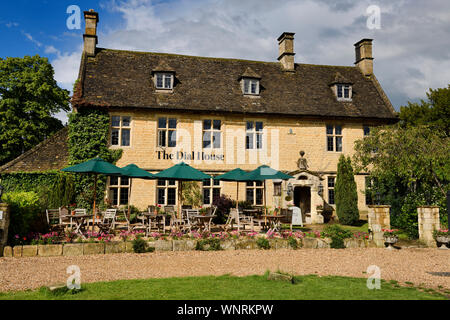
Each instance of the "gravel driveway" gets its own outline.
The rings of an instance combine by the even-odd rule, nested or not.
[[[268,270],[276,271],[280,270],[300,275],[312,274],[349,276],[362,278],[367,277],[366,270],[369,265],[378,265],[381,270],[381,278],[387,280],[396,280],[401,283],[411,282],[416,286],[420,285],[436,288],[440,286],[450,290],[450,250],[426,249],[405,249],[392,251],[372,248],[373,249],[347,249],[343,250],[323,249],[277,250],[263,251],[259,250],[204,252],[160,252],[142,255],[125,254],[72,257],[33,258],[0,258],[0,292],[15,290],[35,289],[39,287],[65,283],[67,278],[66,268],[71,265],[80,266],[82,283],[117,280],[216,275],[232,274],[238,276],[261,274]]]

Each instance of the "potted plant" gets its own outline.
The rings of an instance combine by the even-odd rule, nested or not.
[[[394,229],[382,229],[382,230],[384,233],[384,240],[388,245],[387,249],[393,249],[393,245],[398,242],[398,231],[400,230]]]
[[[450,242],[450,234],[448,229],[440,229],[438,230],[434,230],[433,234],[434,238],[438,244],[438,247],[440,243],[441,244],[440,249],[447,249],[447,246]]]
[[[293,205],[293,200],[292,196],[289,195],[285,197],[286,204],[289,208],[289,206],[293,206],[294,204]]]

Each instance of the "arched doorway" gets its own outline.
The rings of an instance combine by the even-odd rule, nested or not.
[[[304,218],[305,218],[306,215],[310,215],[311,213],[311,188],[306,186],[298,186],[294,188],[294,205],[300,208]]]

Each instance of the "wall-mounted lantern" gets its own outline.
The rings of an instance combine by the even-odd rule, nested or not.
[[[324,192],[324,188],[321,182],[320,181],[318,188],[318,193],[320,197],[323,197]]]

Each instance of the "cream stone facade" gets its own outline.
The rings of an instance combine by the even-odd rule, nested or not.
[[[286,198],[289,183],[294,189],[304,187],[301,191],[308,192],[310,200],[309,207],[313,222],[322,222],[316,215],[316,206],[329,204],[327,178],[336,176],[338,159],[342,155],[353,156],[355,141],[364,137],[363,127],[371,124],[357,121],[328,121],[316,119],[304,120],[280,117],[258,117],[216,114],[157,113],[145,110],[127,111],[112,111],[110,116],[126,116],[131,118],[131,132],[130,147],[117,146],[123,150],[123,155],[117,165],[122,167],[132,163],[155,174],[182,161],[210,175],[219,175],[237,168],[249,171],[265,164],[294,176],[291,180],[282,183],[282,196],[274,196],[274,182],[268,181],[266,185],[267,207],[286,207]],[[157,182],[134,179],[132,184],[131,203],[141,209],[157,204]],[[163,117],[177,119],[177,148],[158,148],[158,119]],[[221,132],[221,149],[202,149],[203,120],[220,120],[222,125]],[[263,125],[263,150],[246,150],[245,145],[246,121],[261,121]],[[343,141],[342,152],[328,152],[326,125],[341,125]],[[357,183],[359,199],[358,206],[362,213],[367,211],[364,192],[365,188],[365,175],[357,175],[355,178]],[[237,198],[236,182],[220,182],[221,194],[228,195],[233,199]],[[308,166],[308,171],[300,171],[298,165],[300,151],[304,151]],[[198,153],[209,155],[223,156],[223,160],[206,160],[198,159]],[[246,200],[246,184],[241,182],[239,190],[239,200]],[[178,158],[179,152],[196,155],[194,160],[185,157]],[[164,157],[164,153],[174,155],[173,160]],[[319,185],[323,186],[323,196],[319,195]],[[294,199],[294,204],[300,206],[299,199]]]

